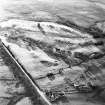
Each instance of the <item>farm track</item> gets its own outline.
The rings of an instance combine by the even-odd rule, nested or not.
[[[30,75],[18,61],[12,54],[2,41],[0,43],[0,52],[2,55],[2,57],[8,67],[9,66],[11,65],[12,71],[15,77],[20,80],[23,84],[26,90],[26,91],[30,91],[29,95],[30,94],[33,98],[32,101],[35,101],[32,103],[39,105],[51,105],[51,104],[45,96],[43,92],[40,90],[38,86]]]

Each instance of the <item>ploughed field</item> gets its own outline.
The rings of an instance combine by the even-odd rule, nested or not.
[[[12,54],[15,59],[20,63],[34,80],[37,84],[38,88],[42,91],[50,102],[55,105],[75,105],[73,104],[82,105],[103,105],[104,103],[104,97],[105,95],[104,88],[105,82],[104,84],[105,77],[104,72],[105,74],[104,66],[105,68],[105,49],[104,38],[101,38],[95,39],[93,35],[85,32],[81,32],[80,30],[55,23],[49,22],[39,22],[27,21],[23,20],[11,19],[12,20],[5,21],[0,23],[1,28],[0,31],[0,36],[1,40],[8,49]],[[4,70],[9,68],[4,66]],[[8,74],[3,74],[6,75]]]

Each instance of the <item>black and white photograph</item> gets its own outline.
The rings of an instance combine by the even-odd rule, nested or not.
[[[105,0],[0,0],[0,105],[105,105]]]

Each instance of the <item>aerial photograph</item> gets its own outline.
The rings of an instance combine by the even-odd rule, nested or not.
[[[105,0],[0,0],[0,105],[105,105]]]

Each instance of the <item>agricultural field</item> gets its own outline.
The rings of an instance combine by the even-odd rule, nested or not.
[[[99,0],[101,1],[93,0],[59,0],[61,1],[55,0],[7,0],[9,1],[4,0],[4,2],[1,1],[0,8],[0,70],[0,105],[42,105],[38,100],[44,101],[40,99],[34,99],[34,95],[29,91],[33,89],[30,85],[27,92],[27,85],[24,75],[23,78],[24,81],[20,81],[22,80],[16,77],[20,75],[19,72],[20,68],[26,72],[26,73],[35,85],[37,91],[38,89],[41,91],[38,91],[42,98],[52,105],[104,105],[105,103],[105,56],[105,18],[105,12],[104,8],[105,0]],[[12,56],[8,58],[8,54]],[[36,97],[40,98],[36,93]]]

